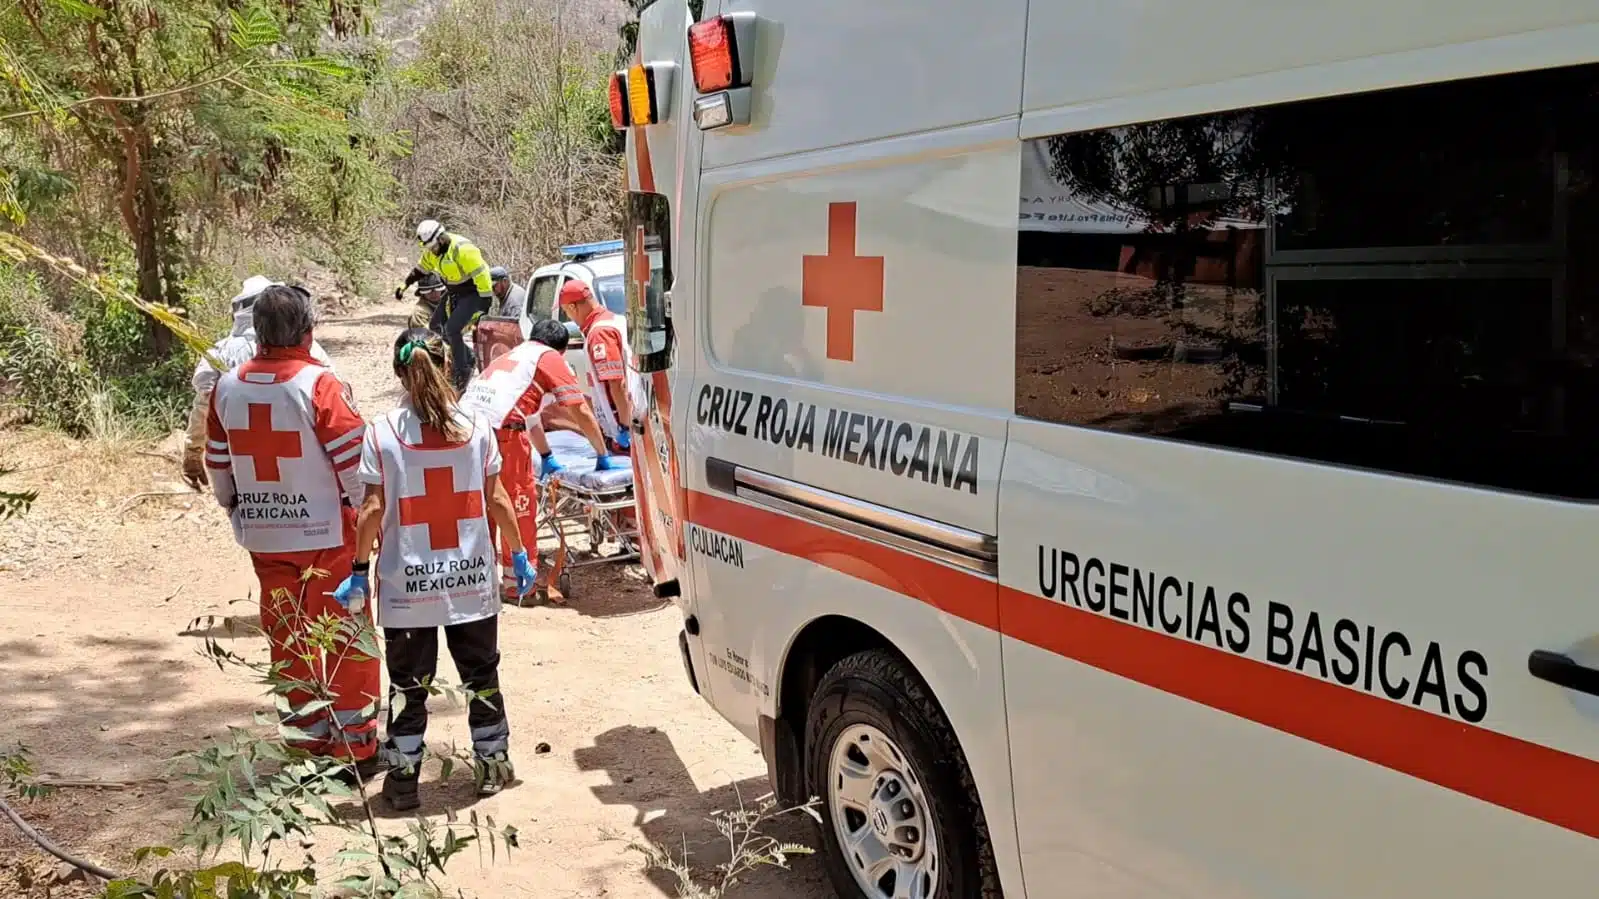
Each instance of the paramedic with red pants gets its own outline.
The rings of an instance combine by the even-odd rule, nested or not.
[[[583,335],[594,382],[591,400],[604,435],[622,452],[630,452],[631,428],[642,391],[642,384],[636,371],[628,362],[628,344],[625,319],[600,303],[587,283],[573,278],[562,286],[558,300],[570,319],[578,323]]]
[[[301,635],[323,616],[347,617],[346,611],[329,599],[328,592],[349,574],[354,550],[354,504],[362,494],[356,471],[366,428],[344,384],[313,356],[314,309],[310,295],[297,287],[271,285],[256,298],[251,315],[259,348],[255,357],[221,376],[214,387],[207,417],[206,461],[216,499],[229,512],[237,542],[250,553],[259,580],[262,627],[269,637],[272,662],[284,665],[284,678],[326,684],[333,694],[331,707],[307,713],[295,712],[319,698],[300,690],[288,694],[290,710],[279,717],[297,732],[288,743],[311,753],[356,763],[363,776],[375,772],[377,747],[376,699],[380,696],[380,662],[347,645],[339,657],[319,659],[317,671],[307,665]],[[326,574],[304,579],[312,569]]]
[[[639,461],[631,458],[631,430],[636,410],[642,410],[642,382],[634,366],[630,365],[625,318],[607,308],[597,299],[589,285],[579,279],[571,279],[562,286],[558,299],[570,320],[578,322],[584,337],[592,380],[592,402],[602,430],[618,451],[629,455],[637,482]],[[635,505],[620,513],[624,529],[637,531],[637,509]]]
[[[542,461],[540,476],[559,469],[544,439],[538,413],[548,397],[591,443],[597,454],[596,471],[617,467],[608,454],[602,432],[586,402],[573,372],[560,353],[549,345],[557,331],[564,338],[565,326],[548,318],[532,325],[532,338],[495,359],[469,384],[461,403],[468,411],[484,415],[494,430],[505,465],[502,478],[515,510],[521,544],[537,545],[536,479],[529,440],[537,445]],[[502,541],[502,561],[506,559],[510,542]]]
[[[418,807],[418,773],[424,757],[428,690],[436,672],[440,626],[463,688],[473,694],[468,710],[478,794],[485,796],[498,793],[515,778],[509,755],[509,726],[499,679],[498,620],[501,604],[497,588],[491,518],[506,532],[519,595],[529,591],[536,576],[516,530],[511,502],[500,482],[502,459],[486,419],[461,409],[450,381],[450,352],[442,337],[423,328],[403,331],[394,347],[393,366],[406,394],[398,407],[369,428],[362,448],[359,475],[367,487],[360,511],[353,571],[333,595],[339,603],[352,607],[368,595],[373,542],[380,543],[375,574],[377,621],[384,629],[391,694],[387,754],[390,768],[381,793],[397,811]]]

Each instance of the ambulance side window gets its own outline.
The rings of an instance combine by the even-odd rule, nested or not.
[[[1018,225],[1016,412],[1033,419],[1488,487],[1583,499],[1599,495],[1599,244],[1599,64],[1305,101],[1025,141]]]
[[[672,283],[670,232],[671,220],[669,200],[664,195],[632,191],[628,197],[624,214],[624,273],[627,302],[628,331],[633,355],[641,372],[663,371],[670,367],[673,345],[673,333],[668,296]]]

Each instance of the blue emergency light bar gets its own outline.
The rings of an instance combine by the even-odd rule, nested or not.
[[[606,241],[564,246],[559,251],[564,259],[571,261],[580,261],[598,256],[623,252],[624,244],[622,240]]]

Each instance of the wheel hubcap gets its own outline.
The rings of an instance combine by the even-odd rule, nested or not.
[[[829,765],[829,802],[833,827],[846,862],[862,892],[874,899],[932,899],[935,895],[939,863],[938,842],[932,826],[922,782],[899,747],[881,730],[866,724],[848,727],[833,749]]]

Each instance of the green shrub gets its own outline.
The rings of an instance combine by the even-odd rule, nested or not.
[[[0,404],[21,413],[27,421],[62,430],[74,436],[83,436],[88,430],[91,414],[92,375],[81,355],[77,331],[69,320],[52,309],[39,279],[11,267],[0,265]]]

